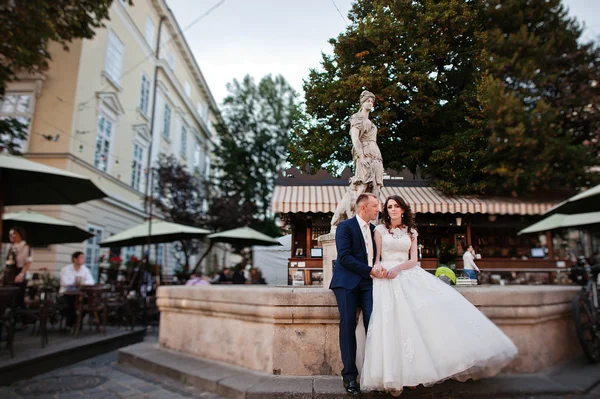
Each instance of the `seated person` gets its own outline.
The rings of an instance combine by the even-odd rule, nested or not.
[[[186,286],[207,285],[211,285],[210,281],[206,275],[199,275],[193,274],[189,277],[191,278],[186,282]]]
[[[74,287],[80,285],[94,285],[95,281],[89,269],[85,264],[85,255],[80,251],[72,253],[72,263],[63,267],[61,270],[60,283],[60,293],[62,293],[70,287]]]
[[[59,293],[62,294],[70,288],[82,285],[94,285],[95,281],[89,269],[85,265],[85,255],[80,251],[72,253],[72,263],[61,268],[60,287]],[[66,325],[69,329],[72,327],[76,317],[75,301],[76,297],[72,295],[63,296],[66,305],[63,313],[67,316]]]

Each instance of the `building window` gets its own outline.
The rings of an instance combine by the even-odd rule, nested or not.
[[[209,156],[205,156],[205,164],[204,175],[205,179],[209,180],[210,168],[210,160]]]
[[[164,248],[165,244],[158,244],[157,246],[155,263],[156,263],[162,266],[164,263]]]
[[[163,119],[163,136],[167,138],[171,137],[170,136],[171,118],[171,107],[167,104],[165,104],[164,114]]]
[[[180,153],[181,157],[186,158],[187,158],[187,128],[184,126],[182,126],[181,135],[181,140]]]
[[[194,172],[199,173],[201,173],[200,166],[201,168],[201,146],[200,144],[197,140],[195,143],[193,157],[193,168]]]
[[[14,118],[26,126],[26,133],[29,134],[30,130],[30,125],[33,114],[33,109],[34,97],[32,93],[12,93],[8,92],[3,98],[0,98],[0,120]],[[18,140],[17,144],[19,145],[21,152],[25,151],[23,140]]]
[[[134,246],[130,246],[125,248],[124,259],[126,262],[130,260],[132,257],[136,256],[136,247]]]
[[[91,271],[92,275],[97,281],[99,260],[100,254],[101,249],[99,243],[102,241],[103,229],[95,226],[88,226],[88,232],[94,235],[87,240],[85,244],[85,254],[86,264]]]
[[[141,179],[143,167],[143,156],[144,150],[142,146],[137,143],[134,143],[134,148],[132,168],[132,176],[131,185],[135,190],[140,191]]]
[[[199,102],[198,104],[197,102],[197,112],[200,118],[207,123],[208,123],[208,120],[209,108],[207,104],[204,104]]]
[[[150,17],[146,17],[145,34],[145,38],[152,49],[154,47],[155,27],[155,26]]]
[[[175,68],[175,56],[173,52],[171,51],[169,51],[167,58],[167,60],[169,67],[173,72]]]
[[[119,83],[121,76],[124,50],[124,46],[120,39],[111,31],[109,31],[108,39],[108,43],[105,62],[105,72],[109,78],[113,80],[115,83]]]
[[[150,80],[147,75],[143,72],[142,76],[140,92],[140,101],[139,105],[141,112],[145,115],[149,115],[149,102],[150,84]]]
[[[95,153],[94,164],[95,167],[102,171],[107,172],[109,161],[112,134],[113,132],[113,122],[108,119],[103,115],[100,115],[98,121],[97,136]]]
[[[185,92],[188,97],[191,97],[191,87],[189,83],[189,82],[186,81],[185,84],[184,88]]]

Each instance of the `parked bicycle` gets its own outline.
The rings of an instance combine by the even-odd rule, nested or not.
[[[578,261],[576,266],[571,268],[571,279],[582,286],[581,292],[573,300],[573,313],[577,334],[581,345],[585,355],[591,363],[596,363],[600,362],[600,311],[598,293],[598,275],[600,271],[600,266],[596,265],[592,267],[588,265],[582,256]]]

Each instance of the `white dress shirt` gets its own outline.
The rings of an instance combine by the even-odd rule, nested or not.
[[[366,222],[357,215],[355,215],[361,229],[367,250],[368,264],[371,268],[373,265],[373,246],[370,227],[368,222]]]
[[[81,281],[81,285],[94,285],[95,281],[89,269],[86,265],[81,265],[78,271],[75,268],[73,264],[65,265],[61,270],[60,285],[60,293],[64,292],[68,286],[74,286],[77,277],[80,277]]]
[[[479,270],[477,266],[474,261],[474,257],[472,253],[468,251],[466,251],[463,255],[463,257],[464,269],[471,270]]]

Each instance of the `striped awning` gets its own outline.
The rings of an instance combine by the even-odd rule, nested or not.
[[[447,196],[432,187],[383,187],[382,196],[398,195],[407,201],[415,213],[453,213],[471,214],[476,213],[506,215],[541,215],[557,203],[553,202],[539,202],[525,201],[516,199],[491,197],[481,198],[462,196]],[[275,186],[271,206],[274,213],[315,213],[320,212],[332,214],[346,191],[347,186],[327,186],[306,185],[302,186]]]

